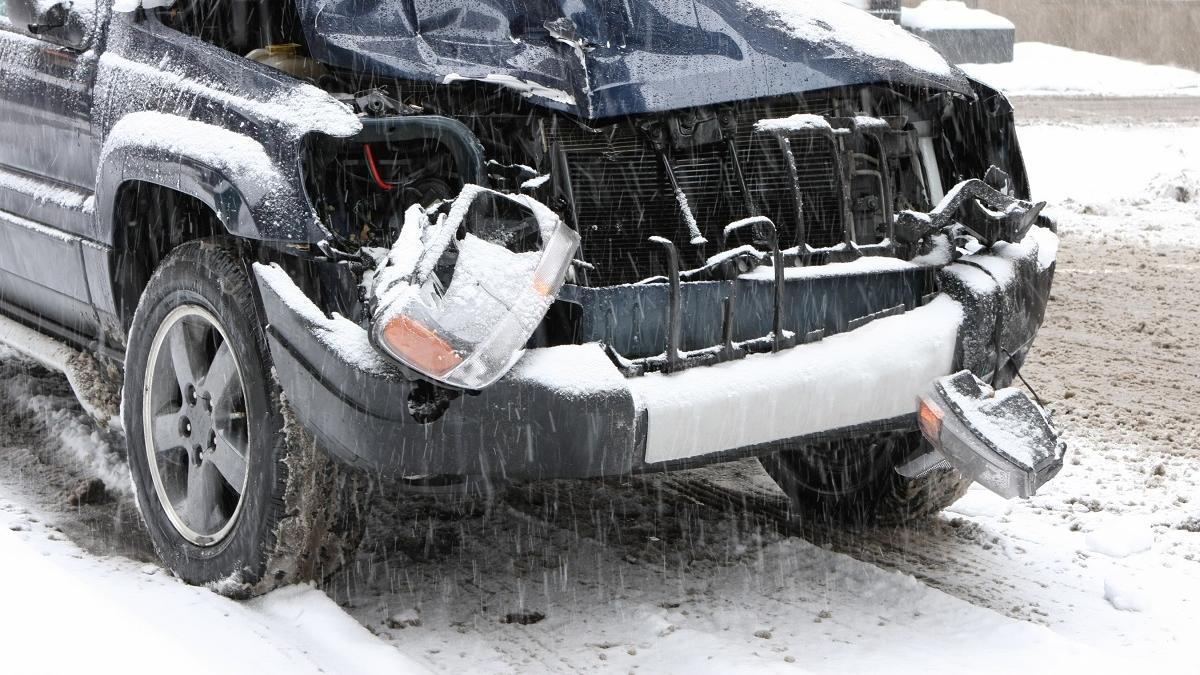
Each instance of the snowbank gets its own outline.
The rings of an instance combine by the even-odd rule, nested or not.
[[[961,68],[970,75],[1012,96],[1094,96],[1129,97],[1200,96],[1200,73],[1170,66],[1150,65],[1048,44],[1028,42],[1015,44],[1013,62],[996,64],[961,64]],[[912,11],[905,9],[905,26]]]
[[[1154,543],[1154,533],[1149,525],[1136,519],[1127,517],[1122,519],[1115,518],[1101,524],[1086,535],[1085,542],[1090,550],[1114,558],[1122,558],[1149,550]]]
[[[1193,149],[1200,146],[1200,128],[1155,126],[1134,127],[1109,125],[1085,126],[1045,125],[1021,126],[1018,131],[1035,199],[1049,201],[1049,215],[1060,217],[1064,211],[1083,216],[1068,223],[1065,231],[1074,236],[1118,238],[1151,245],[1200,247],[1200,156]]]
[[[39,518],[5,500],[0,500],[0,559],[4,560],[0,589],[5,604],[0,616],[0,671],[10,673],[52,673],[97,672],[198,674],[329,673],[416,673],[425,671],[392,647],[385,645],[337,607],[325,594],[311,587],[286,588],[249,603],[238,603],[201,588],[186,586],[154,565],[141,565],[122,558],[105,559],[88,556],[39,522]]]
[[[910,30],[1015,30],[1015,25],[1006,18],[981,9],[968,8],[965,3],[957,0],[926,0],[916,7],[904,8],[901,14],[901,25]]]

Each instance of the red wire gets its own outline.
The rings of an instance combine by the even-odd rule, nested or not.
[[[382,178],[377,167],[371,146],[368,143],[363,145],[369,171],[374,182],[382,191],[390,191],[396,185],[385,182]]]

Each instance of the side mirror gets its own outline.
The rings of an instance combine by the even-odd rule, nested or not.
[[[46,6],[45,0],[6,0],[7,16],[14,26],[28,33],[54,43],[69,47],[81,47],[91,27],[92,14],[77,11],[73,0],[66,0]]]
[[[69,14],[69,7],[70,3],[59,2],[51,6],[47,9],[37,18],[37,22],[27,24],[27,28],[30,33],[36,35],[41,35],[48,34],[52,31],[66,27],[68,22]]]

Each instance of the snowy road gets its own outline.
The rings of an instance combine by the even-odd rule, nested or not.
[[[1063,234],[1054,299],[1026,375],[1055,411],[1072,447],[1061,477],[1031,502],[1006,502],[975,489],[943,516],[914,528],[843,533],[784,520],[780,496],[752,462],[621,483],[555,482],[514,488],[493,502],[399,498],[384,485],[358,563],[320,588],[289,588],[252,603],[236,603],[178,583],[154,565],[109,440],[85,422],[61,378],[6,356],[0,365],[0,672],[160,672],[165,658],[195,672],[514,672],[881,672],[1115,672],[1135,667],[1156,672],[1200,672],[1194,629],[1200,622],[1200,336],[1192,311],[1200,283],[1200,125],[1086,126],[1042,122],[1021,129],[1036,190],[1053,203]],[[118,497],[106,503],[74,506],[68,502],[88,477],[102,477]]]

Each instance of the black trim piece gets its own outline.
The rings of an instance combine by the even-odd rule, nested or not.
[[[27,327],[67,343],[72,347],[123,363],[125,354],[123,350],[119,350],[103,343],[96,338],[90,337],[0,299],[0,314]]]

